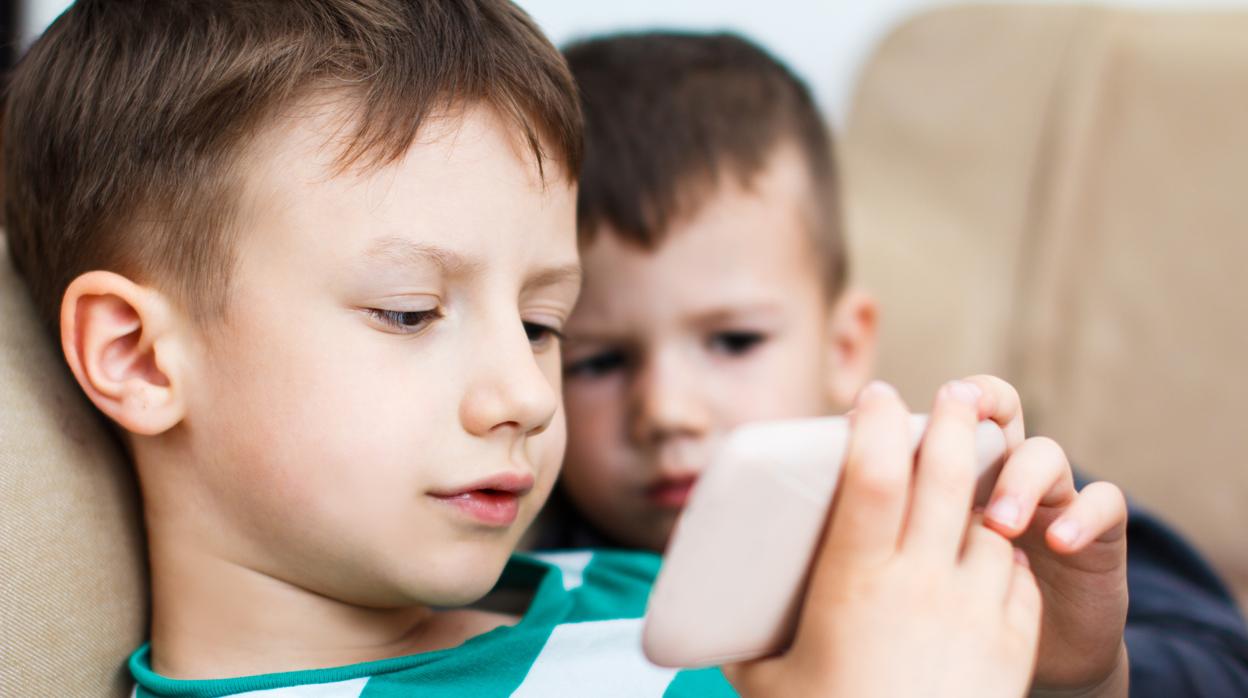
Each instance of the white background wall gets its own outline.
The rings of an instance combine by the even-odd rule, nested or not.
[[[842,121],[858,68],[876,41],[898,21],[924,8],[951,3],[947,0],[519,0],[519,4],[535,18],[557,45],[574,38],[607,31],[661,27],[709,30],[728,29],[740,32],[767,46],[806,78],[835,122]],[[27,40],[41,32],[70,2],[66,0],[24,0],[23,33]],[[1208,7],[1248,7],[1248,0],[1109,0],[1109,4],[1146,7],[1193,9]]]

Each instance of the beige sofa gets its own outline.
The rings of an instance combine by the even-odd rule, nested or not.
[[[1248,259],[1248,53],[1246,16],[1107,13],[1088,9],[1011,7],[943,10],[914,19],[890,37],[867,66],[844,143],[859,279],[877,290],[885,305],[883,370],[918,403],[946,376],[989,370],[1014,379],[1024,391],[1033,430],[1058,436],[1085,468],[1124,483],[1139,499],[1163,512],[1201,543],[1242,592],[1248,589],[1248,552],[1237,538],[1248,522],[1248,470],[1239,465],[1248,451],[1242,395],[1248,392],[1248,375],[1238,363],[1248,354],[1245,265]],[[133,479],[117,446],[96,421],[42,335],[0,246],[0,696],[126,696],[123,659],[142,638],[146,614],[142,539]]]
[[[143,639],[146,621],[146,578],[138,500],[132,472],[108,431],[92,413],[61,359],[36,323],[32,304],[14,273],[0,233],[0,635],[0,697],[128,696],[130,683],[122,668],[127,655]]]
[[[1074,6],[976,6],[942,9],[911,19],[883,42],[862,72],[842,145],[850,223],[859,280],[883,300],[882,369],[917,404],[925,403],[941,379],[974,372],[995,372],[1015,382],[1024,398],[1030,431],[1056,437],[1086,472],[1120,483],[1138,501],[1156,510],[1199,544],[1244,600],[1248,597],[1248,548],[1241,539],[1248,523],[1248,113],[1248,13],[1127,12]]]

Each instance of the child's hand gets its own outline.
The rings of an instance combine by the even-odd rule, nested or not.
[[[1061,447],[1047,438],[1025,439],[1019,396],[1012,386],[994,377],[978,376],[967,379],[981,389],[980,416],[998,421],[1006,435],[1008,457],[985,512],[985,522],[1026,552],[1043,594],[1043,618],[1035,684],[1036,695],[1089,696],[1127,695],[1128,670],[1123,634],[1128,602],[1126,575],[1126,504],[1120,489],[1104,481],[1088,485],[1080,492],[1075,490],[1071,467]]]
[[[908,412],[894,390],[874,382],[859,397],[838,501],[817,555],[793,646],[781,656],[725,667],[725,673],[743,695],[847,697],[946,696],[962,698],[1023,696],[1034,664],[1040,613],[1040,595],[1033,576],[1005,538],[981,525],[968,523],[974,480],[974,433],[978,392],[968,383],[946,385],[939,393],[915,468],[910,451]]]

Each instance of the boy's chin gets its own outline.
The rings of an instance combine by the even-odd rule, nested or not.
[[[510,556],[510,546],[499,550],[481,549],[470,551],[460,550],[429,563],[424,569],[415,570],[415,577],[406,585],[413,600],[426,605],[442,607],[456,607],[470,605],[487,595],[497,583]]]

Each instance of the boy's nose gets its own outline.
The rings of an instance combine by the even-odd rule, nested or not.
[[[630,436],[637,445],[653,445],[674,437],[699,437],[708,433],[711,427],[710,413],[705,401],[695,387],[697,383],[686,367],[671,359],[658,359],[647,362],[635,376],[630,397]]]
[[[477,347],[474,364],[476,368],[460,406],[460,420],[466,430],[475,436],[484,436],[501,429],[513,429],[520,434],[534,435],[542,432],[550,425],[558,409],[559,397],[549,378],[543,372],[521,325],[517,321],[515,331],[506,333],[507,340]]]

